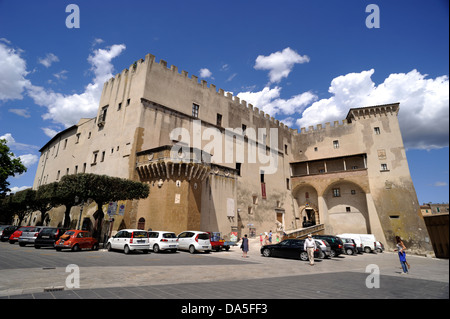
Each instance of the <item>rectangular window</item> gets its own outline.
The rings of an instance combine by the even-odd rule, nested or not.
[[[351,212],[351,208],[350,207],[346,207],[346,212]]]
[[[76,144],[80,143],[79,142],[80,137],[81,133],[77,133],[76,136]]]
[[[285,143],[284,148],[285,155],[288,155],[288,145],[286,144]]]
[[[198,118],[199,112],[199,105],[195,104],[196,103],[193,103],[192,110],[192,115],[194,118]]]
[[[118,110],[117,108],[118,111],[121,110],[122,106],[122,103],[119,103],[118,106]]]
[[[58,170],[56,180],[59,180],[60,176],[60,170]]]
[[[216,122],[217,126],[222,126],[222,115],[218,113],[217,114],[217,120]]]
[[[105,122],[106,120],[108,106],[106,106],[102,108],[102,111],[100,117],[99,122]]]
[[[240,176],[241,176],[241,166],[242,164],[238,162],[236,162],[236,167],[237,175]]]
[[[381,165],[381,171],[388,171],[388,169],[387,164],[383,163]]]
[[[102,154],[101,158],[101,162],[103,162],[105,159],[105,151],[103,151]]]
[[[374,133],[377,135],[381,134],[380,133],[380,128],[379,127],[375,127],[374,129]]]
[[[83,166],[83,173],[87,172],[86,171],[86,163],[84,163]]]
[[[286,186],[289,191],[290,189],[290,179],[288,178],[286,178]]]
[[[64,144],[63,150],[64,149],[65,150],[67,146],[68,140],[69,139],[65,139]]]
[[[75,166],[74,173],[75,174],[79,173],[78,172],[78,166]]]
[[[337,140],[333,141],[333,145],[334,149],[338,149],[339,147],[339,142],[340,141]]]
[[[262,183],[266,182],[264,180],[264,174],[262,171],[260,174],[260,182]]]
[[[127,99],[127,105],[125,106],[129,106],[130,104],[130,99]]]
[[[246,131],[247,127],[245,124],[242,124],[242,127],[243,135],[246,135]]]
[[[93,160],[91,165],[95,165],[97,163],[98,151],[94,151],[96,152],[93,152]]]
[[[338,197],[342,196],[340,194],[340,188],[333,188],[333,197]]]

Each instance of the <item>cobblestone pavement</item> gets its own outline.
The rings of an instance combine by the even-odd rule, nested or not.
[[[331,259],[317,260],[315,267],[298,260],[262,257],[259,252],[259,243],[252,242],[249,258],[242,258],[238,247],[234,247],[228,252],[190,255],[181,251],[178,256],[152,254],[148,254],[146,265],[138,264],[134,266],[120,264],[123,254],[111,255],[101,255],[113,253],[102,251],[85,255],[86,264],[80,264],[80,288],[70,289],[66,288],[66,280],[70,274],[63,266],[33,268],[29,265],[23,268],[14,268],[0,262],[0,298],[7,299],[167,299],[193,300],[212,299],[217,301],[251,299],[427,299],[449,299],[449,262],[446,260],[416,256],[408,256],[408,260],[411,265],[410,274],[403,275],[396,253],[366,254],[354,256],[344,256]],[[111,257],[118,259],[118,264],[113,266],[104,266],[99,263],[102,258]],[[170,259],[183,258],[190,261],[186,264],[169,264]],[[5,258],[5,249],[13,249],[3,245],[0,249],[0,258]],[[63,255],[65,264],[70,263],[71,254]],[[132,261],[141,259],[134,256]],[[43,252],[50,255],[53,251]]]

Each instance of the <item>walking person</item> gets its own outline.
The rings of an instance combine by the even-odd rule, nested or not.
[[[317,249],[315,241],[312,237],[311,234],[308,234],[308,236],[304,243],[304,250],[306,250],[308,254],[309,264],[312,266],[314,266],[314,251]]]
[[[398,248],[393,251],[398,251],[398,254],[401,265],[403,270],[403,274],[408,274],[408,268],[410,267],[406,260],[406,251],[405,253],[406,248],[403,242],[399,236],[396,236],[396,247]]]
[[[248,258],[247,253],[249,250],[249,244],[247,236],[247,234],[245,234],[243,239],[242,237],[242,241],[241,248],[243,252],[243,253],[242,257],[244,258]]]

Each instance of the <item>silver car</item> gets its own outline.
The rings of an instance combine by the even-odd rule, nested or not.
[[[316,239],[316,244],[320,249],[320,253],[319,257],[320,259],[329,258],[331,255],[331,248],[329,244],[326,240],[318,239]]]
[[[22,247],[26,246],[27,244],[34,245],[36,239],[40,231],[46,227],[43,226],[36,226],[32,227],[28,227],[23,230],[21,235],[18,239],[18,244]]]

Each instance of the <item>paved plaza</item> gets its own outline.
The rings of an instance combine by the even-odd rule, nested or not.
[[[186,252],[179,252],[175,254],[141,254],[125,255],[119,252],[96,251],[70,252],[57,252],[51,249],[40,249],[0,243],[0,298],[7,299],[165,299],[196,300],[209,299],[219,300],[267,299],[449,299],[449,260],[415,256],[407,256],[411,267],[409,275],[403,275],[396,254],[391,252],[346,256],[316,261],[315,267],[299,260],[262,257],[259,252],[259,243],[252,240],[249,258],[242,258],[238,246],[226,251],[192,255]],[[71,274],[68,265],[75,265],[79,270],[80,288],[68,289],[66,281]]]

